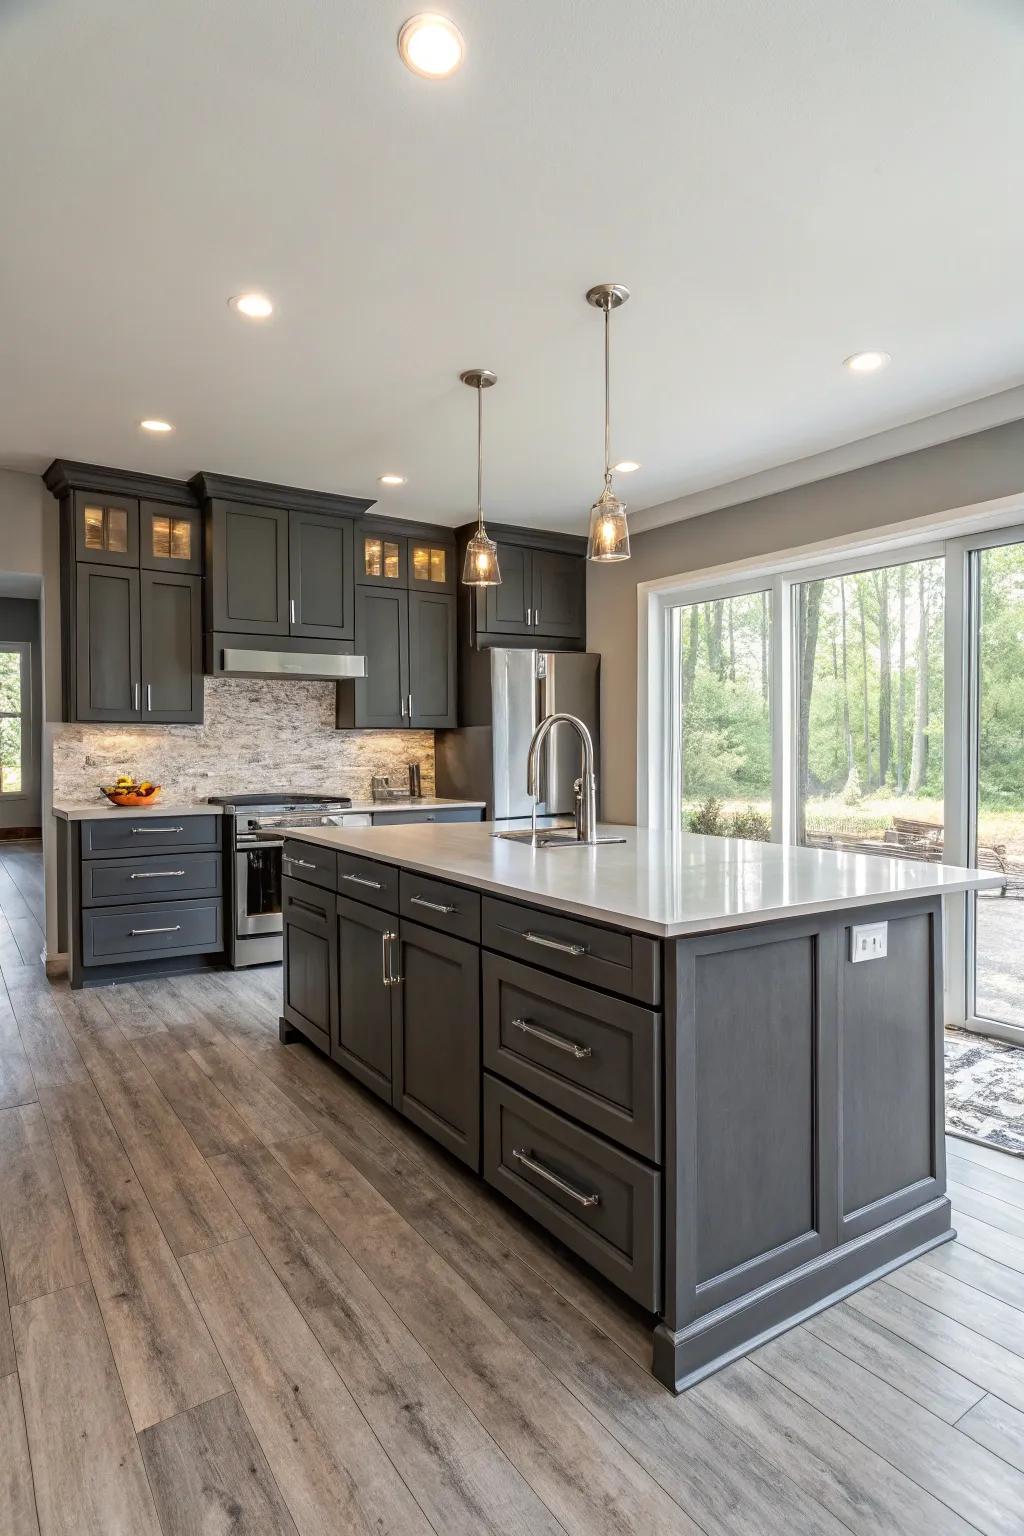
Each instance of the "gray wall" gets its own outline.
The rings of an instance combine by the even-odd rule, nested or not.
[[[1015,422],[781,492],[653,529],[632,538],[632,559],[624,564],[588,567],[588,649],[602,653],[602,815],[606,820],[632,823],[636,817],[637,583],[774,553],[1020,492],[1024,487],[1024,420]]]
[[[30,746],[29,793],[25,798],[0,798],[0,828],[37,828],[41,827],[40,770],[43,721],[42,710],[42,664],[40,638],[40,605],[37,599],[0,597],[0,641],[29,641],[31,648],[29,742]]]

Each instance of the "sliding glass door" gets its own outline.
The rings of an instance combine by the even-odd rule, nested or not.
[[[971,847],[976,865],[1003,876],[1000,888],[979,893],[975,899],[973,928],[974,1014],[980,1020],[1024,1029],[1024,541],[976,550],[972,557],[970,606],[973,632],[973,778]]]
[[[772,593],[757,591],[686,604],[677,609],[678,679],[681,722],[677,740],[678,805],[683,830],[767,841],[772,838]]]

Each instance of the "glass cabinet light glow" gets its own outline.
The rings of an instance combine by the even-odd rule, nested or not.
[[[477,527],[467,544],[462,576],[463,584],[480,587],[500,585],[502,581],[496,544],[487,534],[484,522],[482,489],[483,477],[482,403],[483,391],[496,383],[496,374],[486,369],[465,370],[460,376],[462,382],[477,391],[477,490],[478,518]]]
[[[587,303],[604,311],[604,366],[605,388],[604,433],[604,488],[591,508],[587,554],[587,559],[592,562],[609,563],[630,559],[630,545],[625,503],[616,496],[612,484],[610,409],[610,313],[629,299],[629,290],[620,284],[604,283],[591,288],[586,295]]]

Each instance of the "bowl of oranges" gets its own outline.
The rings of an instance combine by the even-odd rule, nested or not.
[[[146,779],[139,781],[128,775],[121,775],[113,785],[100,785],[101,792],[115,805],[121,807],[142,807],[153,804],[159,797],[162,787]]]

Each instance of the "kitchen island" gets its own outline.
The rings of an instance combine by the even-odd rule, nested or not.
[[[758,1343],[952,1236],[943,1157],[942,896],[998,882],[998,877],[950,867],[621,827],[621,843],[541,849],[496,837],[489,825],[304,829],[286,843],[283,1041],[305,1037],[478,1173],[652,1314],[654,1374],[679,1391]]]

